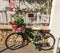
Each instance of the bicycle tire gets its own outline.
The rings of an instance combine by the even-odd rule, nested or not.
[[[24,39],[23,41],[23,36],[21,34],[15,33],[10,33],[12,34],[8,35],[5,41],[5,44],[8,49],[12,50],[16,50],[22,47],[23,45]],[[8,41],[8,40],[12,35],[12,38],[14,34],[18,34],[16,35],[21,36],[22,39],[22,43],[13,48],[12,49],[13,45],[9,46]]]
[[[52,34],[48,32],[44,32],[44,37],[45,35],[45,34],[49,34],[50,36],[53,40],[53,45],[51,42],[52,46],[51,47],[46,49],[46,48],[41,47],[42,50],[49,50],[53,49],[55,43],[55,39],[53,35]],[[49,38],[49,37],[48,36],[48,38]]]

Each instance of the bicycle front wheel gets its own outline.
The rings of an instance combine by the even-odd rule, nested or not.
[[[53,35],[52,34],[48,32],[44,32],[43,38],[42,38],[44,42],[41,44],[41,49],[44,50],[49,50],[53,49],[55,43],[55,39]]]
[[[13,33],[9,35],[6,39],[5,43],[7,48],[12,49],[10,50],[15,50],[21,48],[23,45],[23,38],[21,34],[15,33]]]

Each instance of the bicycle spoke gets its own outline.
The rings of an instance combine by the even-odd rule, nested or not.
[[[6,46],[10,49],[16,49],[22,46],[23,42],[23,37],[22,36],[17,34],[18,33],[13,33],[12,35],[8,36],[8,38],[6,40]],[[19,47],[16,46],[20,45],[19,46]],[[11,46],[12,46],[12,47],[11,48]]]

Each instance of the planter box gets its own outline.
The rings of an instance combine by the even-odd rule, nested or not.
[[[12,25],[0,25],[0,30],[12,30]]]
[[[0,25],[0,30],[12,30],[12,25]],[[35,28],[39,28],[43,30],[50,30],[49,26],[36,26]],[[34,27],[35,26],[27,26],[25,27],[34,29]]]

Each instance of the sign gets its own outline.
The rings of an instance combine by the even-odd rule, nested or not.
[[[41,17],[41,22],[39,23],[49,23],[49,15],[42,14]]]

